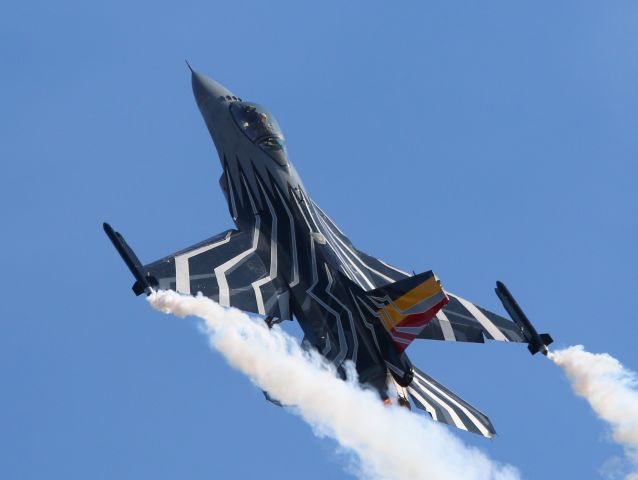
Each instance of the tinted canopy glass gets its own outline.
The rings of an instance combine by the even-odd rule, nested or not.
[[[284,138],[280,128],[275,118],[267,111],[262,107],[256,104],[243,102],[233,102],[230,107],[231,112],[234,119],[238,126],[250,140],[258,145],[270,155],[275,160],[282,165],[286,165],[286,159]]]
[[[251,141],[256,142],[263,138],[270,137],[278,137],[284,139],[276,119],[271,114],[262,107],[256,104],[241,102],[235,102],[231,104],[231,111],[234,118],[239,127],[248,137]]]

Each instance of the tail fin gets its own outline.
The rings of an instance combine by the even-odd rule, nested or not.
[[[448,303],[448,299],[433,271],[428,271],[367,292],[366,295],[377,310],[376,315],[382,324],[391,336],[400,353],[414,340],[442,307]]]

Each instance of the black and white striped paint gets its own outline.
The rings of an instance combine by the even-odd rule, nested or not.
[[[197,102],[216,146],[223,169],[220,181],[235,228],[144,266],[144,273],[157,279],[160,287],[188,294],[202,293],[223,305],[284,320],[297,319],[305,334],[305,343],[315,348],[339,368],[347,361],[354,362],[361,381],[375,387],[383,398],[387,397],[386,379],[388,371],[400,385],[407,387],[414,405],[429,412],[433,419],[490,437],[495,432],[487,417],[412,365],[404,352],[398,352],[378,316],[378,308],[367,292],[410,277],[407,273],[358,250],[330,218],[308,195],[296,171],[283,152],[278,151],[276,158],[265,148],[261,140],[251,141],[230,114],[230,104],[239,100],[226,89],[209,78],[193,72],[193,87]],[[449,294],[450,301],[425,328],[418,337],[440,340],[482,342],[486,338],[504,341],[524,341],[515,324],[458,296]],[[283,145],[283,137],[276,138]]]

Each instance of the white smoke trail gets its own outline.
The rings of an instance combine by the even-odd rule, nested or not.
[[[212,346],[224,355],[229,364],[247,375],[254,383],[284,404],[294,407],[294,411],[311,425],[316,433],[333,437],[342,446],[356,454],[360,476],[373,479],[445,480],[462,478],[468,480],[514,480],[520,477],[513,467],[495,463],[479,450],[466,446],[457,438],[435,423],[413,414],[402,408],[384,406],[375,393],[361,389],[353,380],[346,382],[338,379],[334,371],[316,354],[306,352],[300,348],[295,340],[277,327],[269,331],[262,321],[258,323],[238,310],[224,308],[204,297],[183,296],[171,291],[152,293],[148,300],[156,309],[182,317],[192,315],[202,318]]]
[[[613,439],[624,447],[627,459],[633,464],[633,472],[628,475],[627,479],[638,480],[638,379],[635,373],[627,369],[616,359],[607,354],[593,354],[586,351],[582,345],[578,345],[550,353],[548,357],[564,369],[572,384],[573,389],[576,394],[585,398],[598,416],[610,424]]]

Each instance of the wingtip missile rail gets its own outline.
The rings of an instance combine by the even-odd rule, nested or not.
[[[548,346],[554,341],[548,333],[538,334],[535,328],[529,320],[508,289],[502,282],[497,281],[495,291],[502,303],[505,309],[513,320],[520,328],[522,334],[528,342],[528,349],[532,355],[540,351],[546,357],[549,351]]]
[[[113,229],[108,223],[104,222],[103,227],[105,232],[136,280],[132,288],[137,297],[142,293],[151,294],[158,285],[157,279],[151,276],[145,276],[143,273],[143,267],[137,256],[126,242],[121,234]]]

